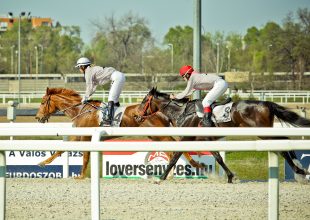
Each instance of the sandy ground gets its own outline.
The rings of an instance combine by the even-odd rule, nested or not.
[[[153,180],[101,179],[100,195],[101,203],[101,219],[168,219],[193,219],[197,220],[202,219],[268,219],[268,182],[254,182],[227,184],[221,179],[212,178],[203,180],[193,179],[175,179],[155,184]],[[17,219],[39,219],[91,219],[90,179],[79,181],[72,179],[7,179],[7,199],[6,220]],[[280,219],[310,219],[310,184],[302,184],[294,182],[280,182]]]

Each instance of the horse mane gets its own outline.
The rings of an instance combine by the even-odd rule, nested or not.
[[[170,100],[170,96],[169,94],[158,91],[156,87],[154,89],[154,87],[150,90],[149,94],[154,96],[157,97],[162,97],[168,100]],[[181,103],[183,104],[188,102],[189,100],[189,98],[184,98],[182,99],[177,99],[173,100],[174,102]]]
[[[80,96],[75,90],[63,88],[47,88],[47,90],[46,94],[49,95],[53,95],[60,94],[66,96],[75,96],[80,97]]]

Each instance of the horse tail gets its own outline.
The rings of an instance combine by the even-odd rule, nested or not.
[[[310,120],[306,118],[300,116],[296,113],[288,109],[273,102],[270,102],[268,101],[266,102],[272,114],[277,117],[280,121],[283,121],[295,127],[310,127]]]

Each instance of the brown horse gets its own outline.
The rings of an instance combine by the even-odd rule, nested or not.
[[[266,101],[239,101],[233,103],[230,113],[231,115],[231,121],[227,122],[217,123],[216,126],[221,127],[273,127],[274,117],[276,117],[280,120],[295,126],[302,127],[310,127],[310,120],[299,116],[299,115],[275,103]],[[201,119],[197,116],[196,105],[197,100],[189,101],[188,99],[176,100],[171,100],[169,94],[162,93],[153,88],[146,96],[140,105],[139,110],[143,118],[144,116],[151,115],[155,112],[159,111],[166,115],[175,126],[182,127],[197,127],[199,124]],[[298,160],[294,151],[287,152],[279,152],[285,159],[297,175],[298,174],[304,176],[310,174],[307,170],[301,167],[300,163]],[[228,182],[231,183],[233,175],[229,169],[222,163],[222,159],[218,152],[212,152],[217,161],[224,169],[228,177]],[[166,170],[160,179],[165,179],[170,169],[174,166],[181,155],[180,153],[175,153]],[[219,137],[184,137],[181,141],[198,140],[215,140]],[[285,137],[259,137],[263,139],[288,139]]]
[[[75,127],[98,127],[100,123],[98,115],[98,109],[101,103],[100,101],[91,101],[86,104],[81,104],[81,96],[73,90],[61,88],[47,88],[46,93],[43,97],[39,108],[35,118],[42,123],[46,123],[51,115],[56,112],[61,112],[70,118],[71,118]],[[126,107],[120,126],[123,127],[167,127],[170,123],[163,114],[156,114],[140,123],[135,118],[138,106],[140,105],[133,105]],[[85,178],[86,171],[90,156],[90,152],[83,152],[83,164],[79,179]],[[50,157],[39,164],[40,166],[44,166],[50,163],[64,152],[58,151]],[[204,168],[204,164],[200,164],[193,160],[189,153],[184,152],[184,155],[191,165],[195,167]],[[164,137],[152,136],[154,137],[148,137],[154,141],[175,141],[175,139],[171,137]],[[78,137],[73,137],[75,141],[90,141],[91,137],[87,136],[76,136]],[[173,153],[171,152],[167,152],[168,157],[171,158]]]

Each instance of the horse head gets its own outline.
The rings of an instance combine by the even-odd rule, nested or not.
[[[61,88],[46,88],[46,93],[43,97],[37,113],[35,117],[38,121],[38,122],[43,123],[47,122],[51,115],[56,112],[59,111],[65,112],[68,109],[61,109],[65,107],[64,106],[68,105],[68,104],[72,106],[74,104],[80,103],[81,99],[81,98],[77,93],[72,90],[65,89]],[[75,98],[70,98],[73,97]]]
[[[169,94],[163,93],[158,91],[156,87],[153,87],[144,98],[140,104],[138,110],[139,111],[141,116],[145,116],[150,115],[162,110],[167,103],[171,102],[171,100]]]

